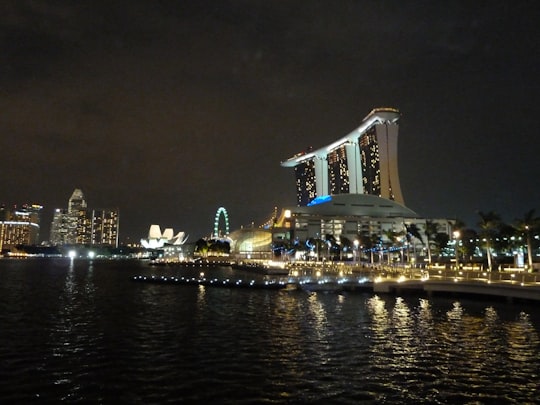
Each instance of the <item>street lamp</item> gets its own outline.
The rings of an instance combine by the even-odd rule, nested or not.
[[[358,258],[359,254],[358,249],[359,245],[359,241],[358,240],[354,240],[355,252],[355,261],[358,266],[359,256]]]
[[[455,242],[455,253],[456,267],[456,271],[459,270],[459,255],[458,251],[459,243],[460,232],[457,230],[456,229],[453,233],[454,238]]]
[[[396,244],[397,244],[400,251],[400,264],[402,268],[404,265],[404,248],[405,242],[402,240],[401,240],[399,236],[396,236]]]
[[[526,235],[527,253],[528,259],[527,257],[528,268],[528,272],[532,272],[533,269],[532,254],[531,234],[530,230],[529,225],[525,225]]]

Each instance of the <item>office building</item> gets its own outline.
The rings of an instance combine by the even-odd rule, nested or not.
[[[81,245],[118,246],[119,230],[119,213],[117,209],[89,209],[83,193],[80,189],[75,189],[68,201],[68,207],[64,209],[59,208],[55,210],[51,227],[50,242],[54,245]]]
[[[118,224],[119,226],[118,210],[106,209],[101,209],[97,210],[92,210],[91,233],[91,244],[94,245],[118,246]]]
[[[39,243],[40,220],[40,214],[43,207],[37,204],[25,204],[19,207],[15,206],[11,208],[0,207],[0,251],[8,251],[19,245],[35,245]]]

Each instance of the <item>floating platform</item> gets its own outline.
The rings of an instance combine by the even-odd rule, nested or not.
[[[237,280],[213,278],[215,279],[200,278],[156,276],[144,276],[140,275],[132,277],[132,281],[138,282],[177,285],[199,285],[211,287],[232,288],[274,289],[285,289],[289,284],[283,281],[273,280],[260,281],[252,280],[247,281],[239,279]]]
[[[196,261],[150,261],[148,264],[151,266],[159,266],[180,267],[227,267],[232,265],[229,261],[214,261],[198,260]]]

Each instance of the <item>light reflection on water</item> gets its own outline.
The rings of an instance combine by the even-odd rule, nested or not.
[[[441,317],[433,310],[428,300],[420,299],[417,308],[411,308],[399,296],[389,311],[386,307],[388,301],[375,296],[366,301],[371,317],[372,342],[370,363],[379,371],[387,376],[386,386],[393,394],[410,401],[461,402],[495,399],[519,403],[518,399],[512,401],[512,396],[522,395],[533,399],[538,391],[539,356],[538,351],[540,347],[537,328],[530,322],[530,316],[522,312],[516,321],[501,321],[493,306],[486,307],[483,317],[469,315],[460,302],[453,302],[452,307]],[[378,373],[373,379],[380,382]],[[511,388],[511,380],[516,387]]]
[[[323,403],[533,403],[537,399],[540,364],[539,320],[534,306],[455,299],[381,296],[360,293],[334,294],[219,288],[199,286],[172,286],[132,283],[129,278],[138,274],[189,274],[187,269],[153,269],[137,264],[69,262],[0,262],[0,361],[0,400],[15,403],[38,398],[43,401],[132,402],[213,401],[236,403],[272,402],[277,403],[317,402]],[[230,269],[205,269],[207,276],[234,276]]]

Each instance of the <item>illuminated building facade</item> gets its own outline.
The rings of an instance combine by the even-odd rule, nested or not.
[[[9,250],[18,245],[36,245],[39,241],[40,219],[40,213],[43,207],[36,204],[25,204],[19,208],[14,206],[11,210],[5,207],[0,207],[0,251]]]
[[[375,195],[379,195],[381,190],[380,173],[380,158],[378,145],[374,131],[370,131],[365,136],[361,138],[359,145],[361,152],[361,161],[363,169],[362,184],[367,194]]]
[[[298,205],[305,206],[317,196],[316,190],[316,186],[315,165],[313,160],[308,160],[298,164],[294,167],[296,178],[296,182],[298,201]]]
[[[303,240],[322,237],[326,235],[332,235],[337,238],[346,237],[352,240],[361,235],[382,235],[387,231],[399,232],[404,230],[405,224],[414,224],[423,227],[425,220],[408,208],[396,202],[376,196],[367,194],[357,195],[347,194],[330,196],[322,202],[308,206],[289,207],[284,209],[276,223],[277,227],[293,230],[294,237]]]
[[[390,262],[391,258],[395,262],[400,253],[419,261],[418,263],[426,261],[425,232],[428,220],[419,215],[410,209],[394,201],[373,195],[365,194],[342,194],[330,196],[319,203],[306,206],[287,207],[283,209],[273,228],[268,229],[269,236],[274,242],[278,234],[289,240],[292,247],[297,242],[301,247],[306,241],[315,240],[323,240],[327,242],[332,239],[337,240],[339,244],[356,243],[356,247],[351,248],[358,254],[362,251],[378,255],[377,262]],[[453,222],[447,219],[430,219],[429,221],[437,224],[439,232],[451,234]],[[414,226],[422,236],[422,240],[411,236],[408,231]],[[368,248],[361,246],[362,242],[368,240],[373,244]],[[316,255],[320,257],[329,256],[329,250]]]
[[[82,190],[76,188],[68,201],[67,214],[69,227],[68,232],[68,243],[73,244],[87,245],[92,244],[92,212],[87,207],[87,203],[84,197]]]
[[[64,245],[68,244],[85,245],[118,246],[119,230],[119,212],[115,209],[89,209],[83,193],[80,189],[75,189],[68,202],[68,209],[55,209],[51,227],[50,242],[54,245]]]
[[[50,232],[50,236],[49,240],[51,244],[56,245],[61,245],[68,244],[70,240],[72,232],[71,233],[72,228],[71,224],[72,224],[71,218],[68,214],[67,209],[61,209],[57,208],[54,212]]]
[[[317,253],[317,257],[330,257],[330,249],[334,242],[344,246],[354,244],[347,251],[354,250],[355,254],[368,251],[379,254],[378,262],[396,261],[396,255],[424,261],[426,252],[424,236],[429,221],[404,205],[398,174],[397,147],[399,111],[391,108],[373,109],[355,131],[325,147],[300,153],[281,163],[281,167],[293,167],[296,175],[297,206],[283,208],[280,216],[276,215],[260,229],[242,229],[231,233],[231,252],[238,260],[255,259],[261,260],[274,258],[281,247],[288,246],[287,259],[294,260],[290,253],[306,258],[302,246],[314,246],[324,242],[322,249],[327,249],[326,255]],[[428,220],[437,224],[440,232],[450,234],[453,221],[444,218]],[[372,246],[362,246],[363,241]]]
[[[349,178],[348,169],[346,148],[342,146],[327,154],[328,168],[329,193],[333,195],[340,194],[349,194]]]
[[[93,210],[92,213],[91,240],[91,245],[99,245],[118,246],[118,224],[119,226],[118,210],[104,209],[100,209],[98,210]]]
[[[144,248],[151,249],[160,249],[167,245],[179,246],[184,245],[187,240],[187,235],[185,235],[185,232],[178,232],[175,236],[173,228],[166,228],[162,233],[161,229],[159,225],[154,224],[149,227],[148,237],[145,239],[141,239],[141,244]]]
[[[294,167],[296,178],[298,206],[307,206],[315,200],[329,195],[348,194],[369,194],[395,201],[400,204],[404,205],[399,181],[397,155],[398,122],[400,115],[398,110],[391,108],[379,108],[371,111],[364,119],[359,127],[349,134],[331,144],[318,149],[298,154],[280,163],[284,167]]]

